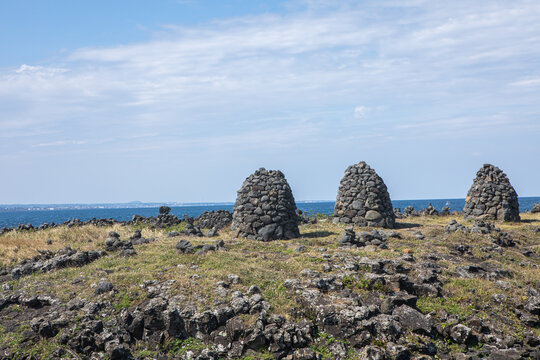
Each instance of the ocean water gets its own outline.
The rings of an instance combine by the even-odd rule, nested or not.
[[[38,226],[44,223],[50,223],[54,222],[58,224],[75,218],[85,221],[94,218],[112,218],[121,221],[125,221],[129,220],[136,214],[144,216],[156,216],[158,213],[158,207],[150,207],[148,208],[115,208],[81,209],[41,210],[34,210],[0,211],[0,228],[5,227],[13,227],[19,224],[31,224],[34,226]],[[463,209],[464,203],[464,199],[424,199],[422,200],[396,200],[392,201],[394,207],[403,209],[408,206],[412,206],[418,210],[426,208],[430,202],[434,207],[440,211],[443,206],[448,206],[451,211],[459,211]],[[198,216],[205,211],[218,210],[222,209],[232,211],[233,204],[216,204],[218,205],[176,206],[171,206],[171,213],[179,217],[186,215],[194,217]],[[333,214],[334,201],[321,201],[319,202],[299,202],[296,207],[309,215],[318,214]],[[540,202],[540,197],[519,197],[520,212],[524,212],[531,209],[534,203]]]

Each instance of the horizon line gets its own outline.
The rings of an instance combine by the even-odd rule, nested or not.
[[[217,205],[226,204],[234,204],[234,201],[218,201],[214,202],[210,201],[204,202],[182,202],[166,201],[162,202],[144,201],[130,201],[126,202],[103,202],[89,203],[85,202],[75,203],[30,203],[8,204],[0,204],[0,207],[12,206],[10,207],[19,206],[34,206],[67,205],[133,205],[137,204],[142,205],[169,206],[179,206],[202,205],[209,205],[213,204]],[[429,198],[407,199],[391,199],[391,201],[416,201],[439,200],[458,200],[465,199],[465,196],[460,198]],[[336,200],[315,199],[317,200],[300,200],[294,201],[297,203],[333,202]],[[540,195],[536,196],[518,196],[518,198],[540,198]]]

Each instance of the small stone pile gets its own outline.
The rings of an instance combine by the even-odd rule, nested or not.
[[[109,237],[105,241],[105,246],[106,250],[112,252],[120,250],[119,256],[124,257],[138,255],[134,248],[134,245],[140,245],[149,243],[154,241],[154,238],[143,238],[140,230],[136,230],[132,236],[130,236],[129,240],[123,241],[120,240],[120,235],[113,231],[109,232]]]
[[[212,210],[213,211],[207,212],[208,211],[203,212],[200,216],[196,218],[197,226],[203,229],[212,229],[219,230],[229,225],[232,221],[232,215],[229,211],[225,210],[220,210],[216,211]]]
[[[394,237],[399,238],[400,234],[393,231],[386,232],[381,230],[374,230],[370,232],[366,232],[364,231],[356,233],[354,232],[353,227],[347,227],[343,232],[339,240],[339,245],[349,247],[362,247],[372,245],[380,248],[381,249],[386,249],[387,247],[386,242],[389,237]]]
[[[437,216],[439,215],[439,211],[430,203],[429,203],[427,208],[421,210],[420,213],[421,215],[426,216]]]
[[[403,211],[404,216],[407,217],[416,216],[420,216],[419,212],[412,206],[407,206]]]
[[[510,183],[506,174],[497,167],[489,164],[485,164],[477,173],[472,186],[469,190],[466,198],[463,213],[465,218],[487,219],[509,221],[519,221],[519,207],[517,195],[514,189]]]
[[[531,209],[530,213],[540,213],[540,203],[535,203]]]
[[[445,231],[446,233],[450,233],[460,231],[467,233],[471,232],[469,231],[471,230],[462,224],[460,224],[455,220],[451,220],[445,227]]]
[[[298,228],[299,218],[296,212],[296,204],[290,187],[281,171],[261,168],[247,178],[238,192],[236,201],[233,210],[231,229],[239,236],[265,241],[276,239],[289,239],[299,237],[299,232]]]
[[[338,223],[353,224],[363,226],[378,226],[388,228],[394,228],[395,224],[395,216],[389,194],[383,180],[363,161],[355,165],[349,166],[346,170],[339,187],[334,210],[334,223]]]
[[[210,251],[226,251],[225,244],[223,240],[216,241],[214,245],[206,244],[193,246],[188,240],[182,239],[176,245],[176,249],[181,253],[190,254],[188,253],[193,253],[196,255],[200,255]]]
[[[179,219],[177,219],[174,215],[170,214],[171,208],[167,206],[161,206],[159,209],[159,213],[156,217],[155,226],[160,227],[168,227],[173,226],[179,223]]]

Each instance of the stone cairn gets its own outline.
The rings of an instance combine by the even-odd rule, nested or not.
[[[353,224],[361,226],[375,226],[389,228],[394,228],[395,224],[395,216],[389,194],[383,180],[363,161],[355,165],[349,166],[346,170],[339,187],[334,210],[334,223],[338,223]]]
[[[497,167],[490,164],[484,164],[477,173],[472,186],[468,191],[463,212],[465,218],[500,220],[505,221],[519,221],[519,207],[517,194],[510,183],[506,174]]]
[[[290,187],[281,171],[261,168],[247,178],[238,192],[237,198],[233,210],[231,229],[239,236],[265,241],[277,239],[289,239],[299,237],[299,218],[296,212],[296,204]]]

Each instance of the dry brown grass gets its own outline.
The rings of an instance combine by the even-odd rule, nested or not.
[[[28,292],[50,294],[65,300],[78,296],[89,298],[94,296],[92,285],[105,278],[113,283],[117,292],[113,297],[118,301],[122,299],[132,305],[142,300],[146,294],[140,285],[147,280],[175,280],[170,292],[192,301],[202,308],[211,306],[216,299],[215,288],[216,281],[225,280],[228,274],[237,274],[242,280],[242,284],[234,287],[244,291],[251,285],[258,285],[276,313],[287,314],[291,308],[297,306],[292,295],[282,286],[284,279],[299,277],[302,269],[322,270],[322,255],[319,248],[326,248],[326,254],[347,253],[357,256],[395,258],[402,255],[407,248],[413,250],[415,257],[420,258],[423,254],[436,252],[443,254],[449,254],[456,244],[466,243],[472,245],[475,257],[482,259],[486,254],[479,251],[478,247],[490,245],[490,241],[486,236],[459,233],[445,234],[443,227],[452,219],[470,226],[472,222],[451,216],[447,217],[418,217],[399,220],[401,239],[388,239],[388,250],[368,251],[361,249],[344,250],[338,247],[337,241],[344,227],[327,221],[312,225],[301,225],[302,238],[286,241],[275,241],[266,243],[234,238],[231,232],[222,230],[218,238],[224,240],[228,251],[211,252],[200,256],[178,253],[174,247],[179,238],[166,238],[166,231],[143,229],[143,236],[156,238],[154,242],[136,247],[137,255],[130,258],[119,258],[115,253],[81,268],[69,268],[46,274],[36,274],[20,279],[15,286]],[[133,232],[135,228],[116,226],[103,228],[88,225],[80,228],[60,228],[37,232],[19,233],[14,232],[0,236],[0,260],[5,266],[37,254],[37,249],[49,249],[54,250],[69,246],[75,249],[101,249],[109,231],[114,230],[126,240]],[[513,272],[515,276],[510,280],[513,290],[540,284],[540,271],[519,265],[520,261],[532,261],[521,253],[519,249],[507,248],[502,255],[492,254],[492,258],[484,259]],[[530,229],[540,225],[540,214],[523,215],[526,224],[496,224],[517,237],[528,246],[538,249],[540,236]],[[457,292],[464,302],[471,300],[464,291],[457,291],[468,284],[449,282],[447,290]],[[188,238],[194,245],[214,243],[217,239],[199,238]],[[458,259],[454,262],[442,261],[449,266],[448,272],[467,259]],[[482,294],[491,294],[496,290],[491,282],[486,282],[488,289]],[[427,237],[422,240],[416,239],[413,233],[419,230]],[[293,252],[300,244],[306,248],[303,252]],[[46,245],[47,238],[53,240],[53,245]],[[371,228],[355,228],[357,232]]]
[[[4,235],[0,236],[0,266],[5,266],[12,265],[21,261],[39,254],[37,250],[47,250],[56,251],[70,245],[73,249],[86,250],[90,250],[99,248],[107,237],[110,231],[117,231],[123,238],[127,238],[133,233],[133,229],[129,227],[117,225],[110,227],[98,227],[91,225],[68,228],[63,226],[42,231],[26,231],[20,232],[12,231]],[[142,232],[144,237],[150,237],[161,236],[162,232],[143,228]],[[46,244],[48,240],[52,241],[51,245]]]

